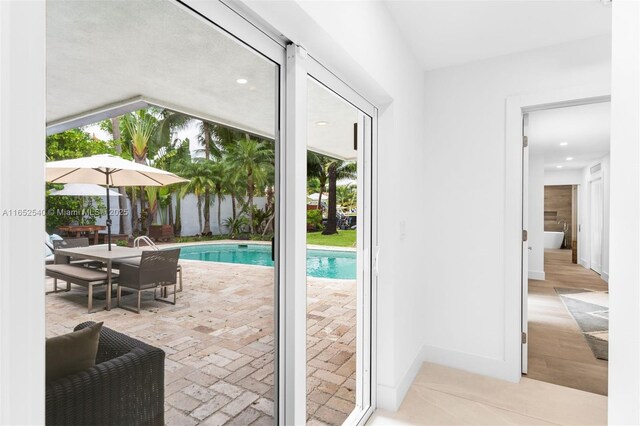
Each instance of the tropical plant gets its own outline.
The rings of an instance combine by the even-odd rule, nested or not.
[[[46,160],[51,161],[78,158],[100,154],[116,154],[112,141],[104,141],[92,137],[86,132],[80,129],[76,128],[48,136],[46,139]]]
[[[142,109],[125,115],[122,120],[130,145],[133,158],[136,163],[146,164],[150,146],[150,142],[158,125],[158,120],[149,109]],[[145,191],[141,186],[140,191],[140,200],[141,210],[145,211]],[[141,212],[142,233],[146,233],[147,229],[145,217],[151,216],[147,211],[145,215]],[[137,225],[136,218],[134,218],[134,224]],[[135,204],[133,198],[131,204]]]
[[[322,230],[322,211],[317,209],[312,210],[307,210],[307,231],[317,231]]]
[[[337,203],[344,209],[348,211],[352,210],[356,208],[357,202],[357,187],[353,184],[346,185],[336,186],[336,199]]]
[[[253,216],[254,224],[254,228],[259,234],[264,234],[269,226],[273,215],[273,210],[266,207],[263,209],[254,206]]]
[[[221,208],[222,202],[225,198],[225,178],[228,174],[228,171],[225,165],[222,161],[218,161],[210,164],[210,168],[211,174],[211,179],[213,186],[212,190],[213,195],[217,197],[217,220],[218,232],[221,233],[222,226],[221,219]]]
[[[241,175],[246,176],[246,186],[250,232],[252,235],[255,231],[253,217],[254,195],[256,191],[256,187],[264,187],[268,181],[269,175],[274,172],[274,153],[270,145],[265,141],[259,141],[248,138],[239,140],[229,148],[226,158],[230,168],[237,176]]]
[[[93,137],[81,129],[76,128],[48,136],[46,140],[46,161],[53,161],[77,158],[100,154],[115,154],[114,144],[110,141],[103,141]],[[50,189],[63,189],[63,184],[47,184],[45,202],[47,211],[56,212],[46,216],[46,228],[51,232],[58,227],[75,223],[95,224],[96,220],[95,216],[83,213],[84,200],[78,197],[62,196],[49,196]],[[96,203],[91,211],[99,211],[105,207],[99,198],[91,198],[88,203]],[[65,212],[60,214],[57,212]]]
[[[224,225],[227,228],[229,237],[232,239],[234,239],[243,232],[244,228],[247,226],[248,222],[247,218],[244,216],[239,216],[235,219],[230,217],[225,220]]]
[[[337,180],[342,179],[355,179],[357,175],[356,163],[341,160],[309,151],[307,153],[307,179],[315,177],[319,180],[321,192],[318,201],[318,207],[321,208],[322,204],[322,194],[326,189],[328,183],[328,200],[327,223],[322,233],[326,235],[337,233],[337,221],[336,192]]]
[[[179,196],[182,198],[188,193],[193,193],[196,197],[197,201],[197,205],[199,225],[199,229],[203,230],[202,216],[203,204],[203,196],[206,190],[212,191],[210,190],[215,187],[212,177],[213,173],[212,168],[210,163],[201,159],[197,159],[185,167],[182,173],[183,177],[190,179],[190,181],[181,187]]]

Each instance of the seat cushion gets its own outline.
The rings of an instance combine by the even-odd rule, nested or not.
[[[71,278],[75,278],[80,280],[89,282],[100,281],[105,281],[107,278],[107,272],[101,270],[93,269],[75,265],[65,264],[57,264],[53,265],[47,265],[45,269],[48,272],[52,272],[65,275]],[[116,273],[112,273],[112,279],[114,279],[118,276]]]
[[[83,329],[59,336],[54,337],[46,340],[46,383],[48,383],[89,368],[95,365],[96,356],[98,348],[100,333],[103,323],[100,322]]]

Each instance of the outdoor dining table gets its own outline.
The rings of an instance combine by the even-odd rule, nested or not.
[[[67,249],[61,248],[55,250],[56,254],[67,256],[78,257],[102,262],[106,265],[107,273],[106,307],[106,311],[111,309],[112,278],[112,264],[113,260],[141,257],[143,250],[135,248],[112,246],[110,251],[107,245],[95,245],[93,246]]]
[[[62,232],[65,232],[69,234],[75,234],[76,237],[81,237],[82,233],[87,233],[93,235],[93,244],[98,244],[98,231],[106,229],[106,226],[100,225],[76,225],[74,226],[71,225],[67,226],[61,226],[57,228]]]

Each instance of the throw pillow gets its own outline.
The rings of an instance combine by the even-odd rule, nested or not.
[[[63,335],[50,338],[46,340],[46,383],[50,382],[86,369],[95,365],[100,333],[103,323],[100,322],[80,330]]]

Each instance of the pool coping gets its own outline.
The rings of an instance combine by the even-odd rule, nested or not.
[[[208,245],[251,244],[253,244],[269,246],[271,243],[267,241],[235,240],[214,240],[216,241],[204,242],[197,242],[175,243],[163,244],[158,247],[165,248],[174,248],[187,246]],[[307,249],[330,251],[356,252],[355,248],[329,246],[315,245],[307,245]],[[358,278],[338,278],[318,277],[307,275],[307,279],[312,277],[314,280],[333,281],[354,281]],[[219,264],[234,265],[234,263],[209,261],[190,259],[180,259],[180,262],[217,263]],[[247,264],[241,264],[244,266],[273,269],[274,266]],[[149,248],[147,247],[142,247],[142,249]]]
[[[234,240],[228,239],[226,240],[218,240],[194,242],[174,243],[163,244],[158,247],[165,248],[171,248],[187,246],[200,245],[246,244],[267,245],[271,245],[271,242],[267,241],[239,240]],[[356,248],[336,246],[314,245],[307,245],[307,249],[333,251],[356,252]]]

